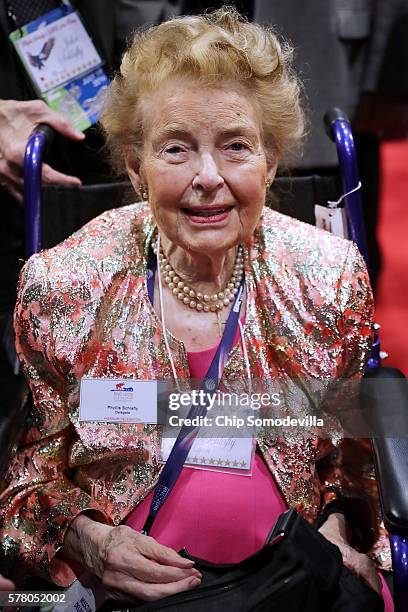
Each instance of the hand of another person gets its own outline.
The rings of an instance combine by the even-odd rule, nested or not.
[[[339,513],[332,513],[328,518],[324,524],[320,527],[319,532],[331,542],[339,548],[343,558],[343,563],[350,571],[369,584],[377,593],[381,595],[381,582],[376,572],[374,564],[368,556],[357,551],[348,544],[346,532],[346,523],[344,515]]]
[[[15,585],[11,580],[7,579],[0,574],[0,591],[14,591],[15,589]],[[3,612],[14,612],[16,611],[16,607],[9,606],[5,604],[2,608]]]
[[[100,578],[110,598],[125,600],[141,599],[147,601],[153,601],[180,592],[197,587],[201,580],[201,575],[193,566],[193,562],[183,558],[174,550],[160,544],[152,538],[141,534],[126,526],[111,527],[97,522],[82,514],[73,521],[65,537],[62,553],[62,557],[78,561],[87,569]]]
[[[14,583],[10,580],[4,577],[0,574],[0,591],[3,590],[3,591],[6,590],[7,591],[16,589]]]
[[[65,137],[79,141],[84,139],[84,134],[78,131],[62,116],[48,107],[46,103],[40,100],[23,101],[5,100],[0,100],[0,185],[6,189],[19,203],[23,201],[23,166],[25,150],[28,138],[34,128],[43,122],[49,125]],[[42,178],[45,183],[72,186],[78,186],[82,183],[79,178],[61,173],[55,170],[47,164],[42,165]]]

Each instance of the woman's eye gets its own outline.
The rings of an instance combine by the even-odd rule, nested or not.
[[[168,154],[175,155],[179,154],[184,152],[184,149],[182,147],[175,145],[166,148],[164,152]]]
[[[240,152],[244,151],[248,149],[248,147],[245,143],[241,142],[234,142],[229,145],[229,148],[236,152]]]

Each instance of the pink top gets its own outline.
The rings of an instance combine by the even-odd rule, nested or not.
[[[184,467],[168,499],[159,511],[150,533],[157,541],[176,550],[186,548],[191,555],[216,563],[232,563],[237,562],[252,554],[264,545],[267,536],[280,514],[286,510],[287,506],[279,491],[272,475],[258,451],[254,455],[251,477],[206,470]],[[207,350],[187,353],[191,378],[203,379],[218,347],[216,346]],[[149,512],[153,494],[152,490],[148,495],[127,518],[126,524],[140,532]],[[380,576],[385,607],[385,612],[393,612],[394,608],[391,596],[382,576]],[[233,345],[237,344],[240,338],[238,328]]]
[[[279,515],[287,508],[277,489],[271,474],[260,455],[255,453],[251,476],[234,475],[218,472],[184,467],[168,499],[159,511],[150,533],[159,542],[176,550],[186,548],[190,554],[216,563],[238,562],[262,547],[269,532]],[[137,507],[125,522],[134,529],[140,531],[148,514],[153,493],[152,491]]]
[[[170,496],[158,513],[150,534],[161,543],[178,550],[184,547],[193,555],[217,563],[237,562],[253,553],[262,547],[269,532],[280,514],[288,508],[279,492],[271,474],[260,454],[254,453],[251,477],[206,470],[184,467]],[[191,378],[203,379],[218,347],[216,346],[207,350],[187,353]],[[149,510],[153,492],[150,493],[127,518],[126,523],[136,530],[141,530]],[[240,334],[237,328],[233,346],[239,342]]]

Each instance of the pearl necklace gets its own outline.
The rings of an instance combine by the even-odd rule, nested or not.
[[[185,282],[180,277],[173,268],[165,256],[162,248],[160,248],[159,263],[161,273],[165,282],[174,295],[183,303],[187,306],[198,311],[209,312],[219,312],[233,301],[242,279],[243,273],[243,248],[241,244],[238,249],[233,271],[232,275],[225,288],[221,291],[212,295],[204,294],[197,292]],[[157,255],[156,245],[152,244],[153,252]]]

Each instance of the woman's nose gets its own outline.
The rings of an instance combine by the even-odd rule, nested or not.
[[[200,157],[199,167],[196,175],[193,180],[193,187],[206,192],[210,192],[220,187],[224,184],[224,180],[220,173],[216,161],[211,153],[203,153]]]

